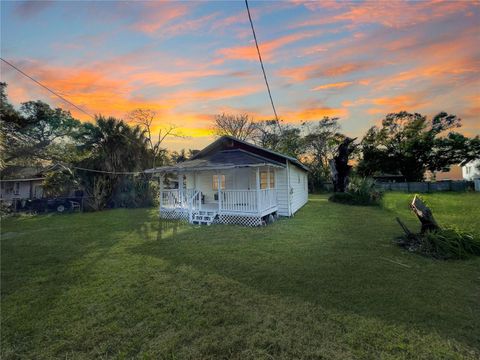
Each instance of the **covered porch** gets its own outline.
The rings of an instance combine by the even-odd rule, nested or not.
[[[238,223],[244,225],[257,226],[275,220],[278,209],[276,184],[277,172],[284,167],[279,164],[261,162],[248,164],[223,163],[203,163],[193,160],[175,166],[158,168],[156,172],[160,178],[159,212],[161,217],[170,219],[174,218],[187,220],[192,223],[199,224],[224,223]]]

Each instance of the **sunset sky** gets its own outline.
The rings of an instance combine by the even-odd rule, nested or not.
[[[127,112],[139,107],[155,109],[158,113],[158,126],[176,123],[189,138],[169,140],[170,149],[201,148],[212,140],[211,131],[213,114],[249,112],[257,121],[273,116],[256,52],[244,2],[87,2],[11,2],[1,1],[1,56],[90,113],[124,117]],[[343,131],[350,136],[361,136],[388,112],[404,110],[432,115],[442,110],[456,114],[463,119],[462,132],[471,135],[480,134],[480,1],[413,1],[314,2],[292,1],[286,2],[250,1],[250,6],[278,114],[287,123],[320,120],[324,115],[340,117]],[[87,121],[91,119],[1,63],[1,78],[8,83],[8,96],[15,105],[31,99],[39,99],[72,111],[75,117]]]

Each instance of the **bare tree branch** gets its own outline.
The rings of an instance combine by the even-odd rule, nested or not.
[[[240,114],[236,115],[228,114],[223,113],[215,116],[214,123],[214,131],[217,136],[222,136],[227,135],[232,136],[241,140],[247,140],[252,138],[257,129],[256,125],[248,114]]]

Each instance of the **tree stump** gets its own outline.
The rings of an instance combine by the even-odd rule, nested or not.
[[[421,223],[421,232],[422,234],[428,231],[432,231],[437,230],[440,228],[437,223],[433,216],[432,212],[419,197],[415,195],[410,206],[412,210],[417,216]]]

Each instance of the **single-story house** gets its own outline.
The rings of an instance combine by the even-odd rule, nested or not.
[[[480,179],[480,159],[478,159],[473,161],[469,162],[462,166],[462,175],[464,180],[472,181],[476,179]]]
[[[308,200],[308,168],[295,158],[266,149],[230,136],[223,136],[196,154],[191,159],[172,166],[166,166],[147,170],[148,173],[160,175],[160,217],[171,219],[183,219],[195,224],[224,223],[257,226],[274,221],[279,216],[293,216]],[[165,176],[177,175],[177,187],[173,189],[165,189]]]
[[[18,199],[37,199],[43,197],[42,183],[44,179],[42,168],[38,167],[10,166],[2,170],[0,184],[0,200],[2,201],[9,202]]]

